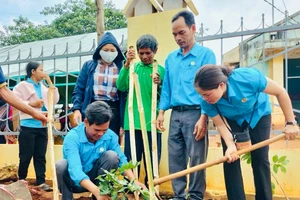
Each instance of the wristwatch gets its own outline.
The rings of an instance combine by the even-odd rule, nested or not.
[[[297,125],[297,121],[295,120],[294,120],[290,122],[286,122],[286,125]]]

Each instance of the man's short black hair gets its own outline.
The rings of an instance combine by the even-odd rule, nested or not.
[[[195,25],[195,20],[194,16],[192,12],[188,11],[184,10],[186,11],[182,11],[178,13],[174,16],[173,15],[172,22],[172,23],[177,20],[181,17],[183,17],[187,26],[190,28],[194,23]]]
[[[106,103],[102,101],[96,101],[88,105],[85,111],[85,116],[90,126],[91,125],[95,124],[96,125],[101,125],[106,123],[110,121],[112,119],[113,115],[112,111],[109,105]]]

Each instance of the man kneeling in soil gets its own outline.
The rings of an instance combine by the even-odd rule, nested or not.
[[[58,185],[59,189],[62,194],[62,200],[73,200],[73,192],[77,193],[89,191],[93,194],[95,199],[100,200],[110,199],[110,196],[101,196],[98,187],[99,183],[96,177],[104,173],[102,169],[108,170],[115,169],[127,163],[127,158],[123,153],[118,143],[118,135],[108,128],[110,121],[113,117],[111,108],[104,102],[100,101],[96,101],[89,105],[85,111],[85,117],[84,122],[79,125],[68,133],[64,140],[63,147],[63,159],[57,162],[56,166]],[[130,169],[123,173],[131,180],[135,178],[133,173]],[[144,188],[146,187],[137,181],[134,182]]]

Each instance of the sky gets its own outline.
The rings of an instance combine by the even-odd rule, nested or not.
[[[209,35],[214,34],[219,30],[220,24],[220,20],[223,20],[224,28],[225,31],[230,32],[237,30],[240,25],[240,18],[243,17],[244,21],[244,25],[246,29],[253,29],[259,26],[261,21],[261,17],[264,12],[265,16],[265,21],[268,26],[272,25],[272,6],[265,1],[272,2],[272,0],[193,0],[194,3],[200,14],[196,18],[196,26],[199,31],[202,22],[204,25],[205,33]],[[45,20],[50,21],[54,18],[52,17],[46,17],[38,13],[45,7],[55,5],[55,4],[64,2],[66,0],[54,0],[50,1],[40,0],[0,0],[1,4],[0,11],[0,30],[3,30],[3,25],[7,26],[13,24],[13,19],[18,17],[20,15],[27,17],[31,21],[36,24],[43,24]],[[290,16],[291,15],[299,10],[300,0],[273,0],[276,8],[283,12],[287,10]],[[210,42],[205,42],[204,45],[212,49],[215,53],[217,57],[218,63],[220,63],[220,41],[212,41]],[[237,46],[240,41],[240,38],[235,38],[233,39],[226,39],[224,42],[224,48],[223,53]],[[122,9],[126,6],[127,0],[112,0],[118,9]],[[276,9],[274,9],[274,21],[276,22],[284,18],[284,15]]]

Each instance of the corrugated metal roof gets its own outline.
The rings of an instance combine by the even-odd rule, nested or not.
[[[61,55],[66,53],[66,47],[68,43],[68,50],[67,54],[70,54],[78,52],[81,41],[81,52],[86,52],[90,51],[93,46],[93,42],[97,40],[97,33],[96,32],[85,34],[52,39],[21,44],[3,47],[0,48],[0,66],[1,64],[5,75],[11,77],[25,74],[25,66],[28,62],[23,61],[29,57],[31,51],[31,60],[41,60],[40,56],[43,48],[43,57],[51,56],[54,51],[54,44],[55,46],[55,55]],[[83,56],[80,64],[79,57],[69,58],[68,63],[69,67],[67,68],[66,59],[55,59],[55,69],[72,72],[79,70],[81,64],[87,60],[91,59],[90,55],[86,56]],[[127,31],[127,27],[122,29],[109,30],[115,37],[123,50],[127,48],[127,40],[128,36]],[[54,71],[54,60],[48,60],[43,62],[44,66],[44,70],[50,73]],[[14,61],[18,59],[21,64],[13,64],[9,65],[9,70],[5,63],[8,57],[9,53],[9,61]],[[18,57],[20,51],[20,59]]]

